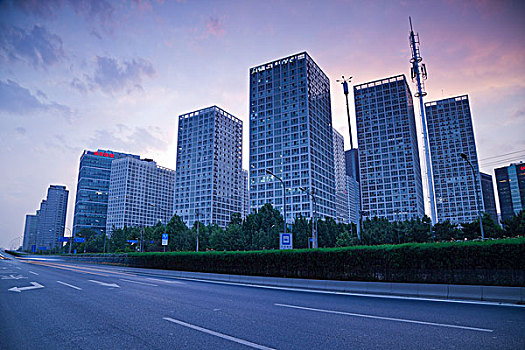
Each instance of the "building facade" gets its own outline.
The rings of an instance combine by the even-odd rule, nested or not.
[[[480,212],[484,211],[480,177],[471,113],[468,96],[464,95],[425,103],[425,108],[434,182],[434,190],[436,201],[437,221],[442,222],[447,220],[456,224],[475,221],[478,217]],[[472,169],[466,160],[461,157],[462,152],[467,156],[475,171],[475,180],[473,181]]]
[[[347,206],[348,210],[349,222],[356,223],[357,225],[359,218],[359,210],[361,210],[360,196],[359,175],[359,168],[358,149],[353,149],[345,151],[345,168],[346,178]],[[355,175],[354,172],[354,166],[355,168]]]
[[[241,206],[241,213],[243,220],[250,212],[249,191],[249,175],[248,171],[243,169],[242,172],[242,186],[241,193],[242,197]]]
[[[286,203],[286,223],[292,223],[297,216],[312,217],[314,212],[314,201],[300,187],[315,195],[317,217],[336,217],[336,209],[332,122],[330,100],[330,83],[328,78],[308,54],[305,52],[257,66],[250,69],[250,208],[253,213],[269,202],[283,214],[283,186],[278,177],[284,182]]]
[[[492,219],[495,223],[499,223],[496,206],[492,176],[488,174],[480,172],[482,192],[483,196],[483,200],[485,211]]]
[[[79,172],[78,177],[73,226],[73,232],[75,235],[84,229],[88,229],[100,234],[104,233],[106,229],[106,224],[107,212],[111,167],[113,160],[125,157],[132,157],[139,160],[140,156],[105,150],[91,151],[85,150],[80,158]]]
[[[417,136],[412,96],[404,74],[354,86],[354,92],[359,150],[359,164],[361,201],[364,218],[376,217],[382,217],[392,221],[422,217],[424,213],[423,193]]]
[[[106,233],[110,234],[115,229],[120,229],[124,227],[137,227],[154,226],[159,222],[166,223],[171,219],[174,190],[175,171],[158,166],[152,159],[139,159],[132,157],[123,157],[112,162],[111,167],[106,227]]]
[[[175,197],[173,205],[174,212],[181,217],[190,228],[196,220],[207,225],[216,224],[223,228],[227,226],[233,213],[242,213],[243,207],[242,138],[242,121],[216,106],[206,108],[179,116]]]
[[[46,200],[42,200],[38,213],[36,237],[36,245],[38,250],[47,250],[56,248],[59,244],[58,239],[64,237],[65,225],[67,210],[68,197],[69,193],[65,186],[59,185],[52,185],[48,188]]]
[[[348,193],[347,192],[346,166],[345,162],[344,139],[342,135],[333,128],[334,157],[335,192],[336,204],[336,222],[341,223],[349,223]]]
[[[27,251],[31,251],[32,246],[36,245],[36,239],[38,220],[38,214],[27,214],[25,221],[24,234],[22,250]]]
[[[511,164],[508,166],[495,169],[496,181],[501,214],[501,220],[505,220],[510,218],[525,208],[525,162],[521,162],[516,164]]]
[[[346,175],[353,177],[353,168],[355,164],[356,169],[355,174],[356,172],[356,180],[359,184],[360,180],[359,173],[359,162],[358,149],[354,148],[355,149],[347,150],[345,152],[345,159]],[[354,162],[351,161],[353,160]]]

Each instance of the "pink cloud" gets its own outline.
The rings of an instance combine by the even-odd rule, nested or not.
[[[218,37],[222,37],[226,32],[223,20],[217,17],[210,17],[206,22],[206,36],[208,36],[212,35]]]

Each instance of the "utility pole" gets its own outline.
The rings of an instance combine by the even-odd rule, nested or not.
[[[306,188],[300,187],[300,190],[306,193],[311,197],[312,201],[313,208],[312,229],[312,247],[313,249],[318,248],[318,236],[316,214],[316,205],[315,194],[315,190],[310,191]]]
[[[284,234],[286,234],[286,193],[285,184],[283,180],[268,169],[266,169],[266,173],[273,176],[281,182],[283,189],[283,210],[284,228]]]
[[[427,74],[426,67],[422,60],[419,47],[419,34],[414,33],[412,26],[411,18],[409,16],[410,28],[410,33],[409,38],[412,57],[409,62],[412,64],[411,71],[411,75],[412,81],[416,83],[417,88],[417,92],[414,96],[419,99],[422,128],[424,142],[424,146],[426,169],[426,176],[428,188],[428,199],[430,203],[430,214],[432,225],[437,224],[436,211],[434,189],[432,168],[430,151],[426,118],[425,113],[423,97],[428,94],[424,91],[424,83],[423,81],[427,79]]]
[[[350,151],[352,167],[352,175],[355,182],[357,183],[357,166],[355,158],[353,152],[354,152],[353,143],[352,133],[350,112],[349,107],[349,99],[348,101],[349,90],[348,83],[351,81],[352,77],[346,79],[343,75],[341,80],[336,80],[343,85],[343,90],[346,100],[346,107],[348,123],[349,131]],[[357,220],[357,235],[359,241],[361,236],[360,221],[360,211],[361,207],[360,204],[359,187],[359,183],[357,189],[356,187],[354,200],[356,204]]]
[[[479,198],[478,187],[477,185],[478,183],[475,170],[473,166],[469,160],[467,155],[464,153],[460,153],[460,155],[469,165],[472,171],[474,184],[474,188],[476,201],[476,205],[478,213],[480,220],[480,228],[481,232],[482,240],[484,240],[484,233],[482,219],[481,205],[479,205]]]
[[[200,251],[199,250],[199,214],[200,214],[198,209],[195,209],[195,214],[197,218],[197,231],[196,248],[196,252]]]

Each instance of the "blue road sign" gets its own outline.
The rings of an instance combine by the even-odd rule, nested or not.
[[[69,237],[59,237],[57,241],[60,242],[67,242],[69,241]]]
[[[32,245],[31,248],[31,252],[34,252],[32,253],[36,252],[36,245]]]
[[[43,246],[45,247],[38,247],[38,250],[47,250],[47,247]]]
[[[85,242],[85,238],[83,237],[75,237],[74,241],[77,243],[83,243]]]
[[[138,240],[127,240],[128,243],[138,243]]]
[[[293,249],[292,236],[292,234],[290,233],[280,233],[280,249]]]
[[[168,234],[162,234],[162,245],[164,246],[168,245]]]

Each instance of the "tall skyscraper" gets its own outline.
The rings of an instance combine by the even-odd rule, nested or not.
[[[89,151],[85,150],[80,158],[79,172],[77,186],[73,227],[73,233],[77,234],[83,229],[88,229],[100,234],[105,232],[106,227],[107,210],[111,168],[112,161],[124,157],[132,157],[136,159],[140,159],[139,155],[134,155],[105,150]]]
[[[27,251],[31,251],[31,247],[36,244],[36,239],[38,220],[38,215],[34,214],[26,214],[23,244],[22,250]]]
[[[334,156],[334,164],[335,186],[336,210],[336,222],[349,223],[349,214],[347,188],[346,170],[344,146],[344,139],[342,135],[333,128]]]
[[[433,173],[437,215],[438,223],[447,220],[456,224],[475,221],[483,210],[483,202],[475,141],[468,96],[464,95],[425,103],[430,148]],[[465,153],[475,170],[475,182],[470,166],[459,154]]]
[[[112,162],[109,189],[106,229],[107,234],[111,234],[114,228],[119,229],[125,226],[130,227],[138,226],[142,227],[155,225],[160,221],[165,224],[171,219],[174,194],[174,186],[175,174],[173,170],[158,166],[152,159],[139,159],[132,157],[123,157]]]
[[[345,161],[346,175],[353,177],[353,164],[355,164],[356,168],[356,181],[360,183],[359,170],[359,163],[358,150],[359,149],[355,148],[354,149],[348,150],[345,151]],[[354,163],[352,163],[352,158],[354,158]]]
[[[250,206],[252,212],[261,208],[264,204],[270,203],[283,214],[283,188],[281,182],[267,171],[271,172],[283,180],[286,190],[286,222],[292,223],[296,216],[313,217],[314,203],[309,195],[301,190],[302,187],[315,195],[317,217],[336,217],[335,202],[335,183],[329,79],[307,53],[304,52],[258,66],[250,68]]]
[[[249,175],[248,171],[243,169],[242,172],[242,181],[241,185],[242,185],[241,193],[242,197],[241,204],[241,213],[243,220],[250,212],[249,191]]]
[[[516,164],[511,164],[508,166],[495,169],[495,173],[502,220],[505,220],[510,218],[525,208],[525,162],[521,162]]]
[[[64,185],[52,185],[48,188],[46,200],[42,200],[39,212],[38,212],[36,240],[37,249],[52,249],[58,246],[58,239],[64,236],[65,225],[67,209],[68,197],[69,192]]]
[[[492,176],[488,174],[480,172],[484,207],[485,207],[485,212],[489,214],[495,223],[499,223],[496,206],[493,183]]]
[[[366,217],[383,217],[389,220],[404,220],[424,216],[424,207],[420,164],[415,120],[412,96],[404,74],[354,86],[354,91],[359,149],[359,166],[362,208]]]
[[[182,217],[185,223],[191,227],[196,220],[207,225],[216,224],[225,228],[230,222],[231,213],[242,213],[243,181],[242,168],[242,121],[217,106],[213,106],[179,116],[175,197],[173,207],[176,214]]]
[[[360,209],[360,197],[359,174],[359,168],[358,149],[353,149],[345,151],[345,164],[346,182],[347,202],[349,221],[353,223],[358,223],[358,212]],[[355,176],[358,180],[354,179],[354,174],[353,169],[354,165],[356,168]]]

